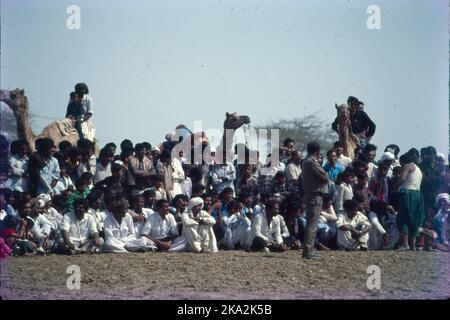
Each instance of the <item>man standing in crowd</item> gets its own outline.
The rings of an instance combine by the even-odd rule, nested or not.
[[[319,163],[320,150],[321,146],[316,142],[312,142],[307,145],[308,157],[302,162],[302,186],[305,194],[304,198],[306,206],[306,227],[305,238],[302,257],[306,259],[315,259],[319,258],[318,255],[313,254],[318,221],[321,213],[323,200],[322,197],[324,191],[329,181],[327,172],[323,169]]]

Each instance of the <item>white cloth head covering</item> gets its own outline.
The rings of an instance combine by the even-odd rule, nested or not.
[[[388,152],[384,152],[381,158],[382,161],[387,160],[395,160],[395,156],[392,152],[386,151]]]
[[[117,165],[125,166],[124,162],[120,160],[116,160],[115,162],[114,160],[114,164],[119,164]]]
[[[161,152],[159,145],[154,145],[152,149],[152,151],[156,151]]]
[[[445,157],[444,153],[437,153],[436,156],[438,158],[440,158],[445,161]]]
[[[440,204],[438,203],[443,199],[448,203],[450,203],[450,195],[446,193],[440,193],[442,194],[438,194],[435,199],[436,204]]]
[[[51,201],[51,196],[48,194],[39,194],[37,197],[38,201],[39,200],[45,201],[43,202],[46,203],[50,201]]]
[[[195,206],[202,205],[203,207],[204,202],[202,198],[198,197],[194,197],[189,201],[187,209],[190,211],[192,211],[192,208],[197,207]]]
[[[37,203],[37,207],[39,208],[43,208],[45,207],[45,203],[44,200],[40,199],[38,199]]]
[[[31,221],[32,225],[29,227],[33,227],[35,224],[35,220],[29,216],[27,216],[26,219],[29,224]]]

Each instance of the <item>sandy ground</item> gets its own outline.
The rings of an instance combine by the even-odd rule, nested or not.
[[[12,258],[1,261],[1,299],[271,299],[450,299],[450,253],[434,252],[323,252],[320,260],[304,260],[300,258],[300,253],[292,251],[284,253],[251,253],[239,251],[226,251],[215,254],[165,253],[105,254],[99,255],[28,257]],[[381,290],[367,290],[367,268],[371,265],[378,265],[381,271]],[[65,284],[69,275],[65,272],[70,265],[79,265],[81,272],[81,289],[69,290]]]

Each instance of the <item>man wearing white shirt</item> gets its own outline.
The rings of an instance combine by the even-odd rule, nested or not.
[[[86,199],[87,199],[89,204],[89,208],[87,212],[89,214],[93,217],[96,224],[97,229],[100,235],[104,235],[104,222],[109,213],[109,211],[105,208],[104,210],[100,210],[101,205],[103,201],[103,195],[100,191],[96,190],[90,192]]]
[[[336,163],[337,163],[345,167],[349,166],[352,162],[352,159],[348,157],[343,154],[343,148],[342,144],[338,141],[334,143],[334,147],[333,148],[336,153],[337,157]]]
[[[93,106],[92,99],[89,95],[89,90],[88,86],[84,83],[77,83],[75,86],[75,92],[80,100],[81,106],[79,123],[78,121],[77,125],[82,131],[80,138],[85,138],[91,140],[89,141],[94,141],[95,135],[95,128],[91,120],[90,120],[93,114]]]
[[[266,206],[266,210],[265,214],[260,214],[254,217],[251,227],[252,241],[251,249],[255,251],[265,250],[266,251],[285,251],[287,249],[283,242],[280,217],[278,216],[279,212],[279,204],[275,201],[271,201]]]
[[[149,215],[146,221],[142,230],[142,235],[148,238],[152,242],[156,245],[159,251],[167,251],[171,248],[173,240],[177,238],[179,234],[178,231],[178,227],[173,214],[169,213],[169,205],[168,201],[164,200],[158,200],[156,204],[156,212]]]
[[[369,246],[371,250],[392,250],[398,242],[400,237],[400,234],[396,224],[396,218],[397,214],[392,206],[388,205],[384,202],[376,199],[373,199],[370,204],[370,212],[368,216],[369,220],[372,225],[370,236]]]
[[[364,147],[363,152],[363,157],[368,161],[369,167],[367,173],[369,177],[369,179],[371,179],[377,175],[378,166],[374,163],[375,160],[377,147],[372,144],[368,144]]]
[[[221,164],[213,165],[211,170],[212,178],[212,183],[215,190],[220,194],[225,188],[229,187],[234,190],[234,181],[236,178],[236,171],[234,166],[231,162],[226,164]]]
[[[301,167],[300,163],[302,159],[302,157],[300,151],[296,150],[294,150],[291,155],[290,162],[286,167],[285,170],[286,177],[288,181],[289,184],[293,181],[297,181],[301,173]]]
[[[86,199],[81,198],[74,201],[74,211],[68,213],[63,217],[60,228],[61,228],[61,234],[62,238],[57,242],[57,248],[59,252],[73,255],[77,253],[96,252],[103,246],[103,239],[99,237],[99,234],[94,219],[90,214],[86,214],[88,207],[88,203]]]
[[[87,139],[82,139],[77,142],[77,146],[81,151],[82,156],[81,161],[77,169],[78,177],[81,177],[82,173],[86,172],[90,172],[94,177],[96,173],[97,160],[94,154],[95,150],[95,144],[91,141]]]
[[[145,204],[143,195],[140,194],[140,191],[136,190],[133,195],[133,210],[130,210],[129,212],[133,219],[136,234],[136,238],[140,238],[142,235],[142,231],[144,226],[150,215],[151,215],[155,212],[152,209],[144,208],[144,204]]]
[[[147,251],[156,249],[156,245],[146,237],[136,238],[136,235],[132,217],[128,212],[128,201],[124,199],[120,198],[113,201],[111,205],[111,212],[105,220],[104,225],[105,239],[104,252],[119,253],[123,253],[141,251]]]
[[[335,211],[339,213],[343,211],[344,209],[343,205],[344,201],[353,199],[353,191],[352,186],[354,182],[355,177],[354,175],[354,171],[350,168],[346,168],[346,169],[343,174],[343,182],[336,188]]]
[[[344,203],[344,207],[345,211],[341,214],[340,213],[336,222],[336,227],[338,228],[337,237],[337,244],[338,250],[356,250],[367,251],[368,249],[369,233],[371,229],[371,225],[366,216],[358,211],[359,203],[355,200],[346,200]]]
[[[11,152],[12,154],[9,159],[9,164],[12,170],[12,184],[11,189],[14,191],[24,192],[28,192],[28,176],[27,169],[28,171],[29,151],[29,145],[26,141],[22,140],[17,140],[11,144]]]
[[[65,191],[69,189],[75,190],[75,186],[71,178],[67,172],[67,168],[63,165],[64,166],[60,166],[60,176],[58,181],[53,189],[54,193],[54,195],[59,195],[63,193]]]
[[[112,175],[111,170],[111,164],[114,158],[114,154],[112,150],[109,148],[104,148],[100,151],[99,158],[96,163],[96,167],[93,184],[94,183],[95,184],[99,182]]]

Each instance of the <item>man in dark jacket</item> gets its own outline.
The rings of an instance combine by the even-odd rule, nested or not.
[[[359,138],[360,144],[362,148],[368,143],[369,143],[374,134],[375,134],[376,126],[374,123],[363,110],[364,103],[360,101],[355,97],[350,96],[347,101],[348,106],[350,107],[351,127],[353,133]],[[332,125],[332,129],[337,132],[338,119],[336,118]]]

